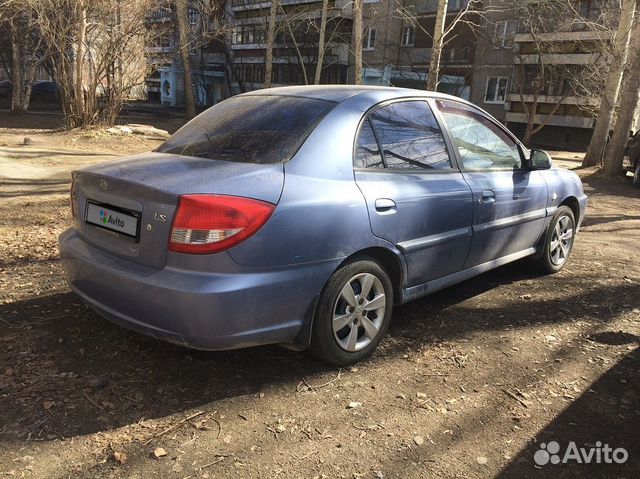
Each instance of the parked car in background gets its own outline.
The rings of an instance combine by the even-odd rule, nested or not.
[[[638,188],[640,188],[640,130],[633,135],[630,135],[624,151],[624,158],[623,167],[625,169],[633,174],[633,185]]]
[[[40,103],[60,103],[61,100],[59,87],[57,83],[49,81],[35,81],[32,86],[31,96],[30,98],[31,102]],[[7,98],[11,98],[12,92],[12,82],[9,80],[0,81],[0,97]]]
[[[299,349],[309,348],[321,358],[339,366],[362,360],[373,352],[389,327],[393,306],[410,301],[520,258],[531,257],[544,272],[557,272],[566,264],[588,203],[579,178],[573,172],[553,167],[547,153],[527,150],[502,124],[469,102],[445,94],[397,88],[341,86],[275,88],[247,93],[221,102],[189,122],[154,152],[74,171],[71,195],[74,226],[59,237],[60,251],[68,284],[99,314],[130,329],[190,347],[214,350],[278,343]]]
[[[39,81],[32,84],[31,101],[41,103],[59,103],[61,100],[60,93],[60,89],[57,83],[49,81]]]
[[[12,84],[10,80],[2,80],[4,81],[0,81],[0,98],[7,98],[11,96],[12,88]]]

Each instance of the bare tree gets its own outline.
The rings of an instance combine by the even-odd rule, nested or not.
[[[448,4],[448,0],[439,0],[438,5],[433,36],[433,42],[431,52],[431,56],[426,89],[434,91],[437,89],[439,74],[444,38],[445,26]]]
[[[192,73],[190,53],[191,48],[189,38],[189,24],[187,0],[175,0],[176,12],[176,18],[178,34],[179,39],[178,43],[183,69],[183,85],[186,110],[185,115],[188,119],[196,116],[195,100]]]
[[[428,37],[432,39],[432,47],[426,89],[436,91],[438,86],[443,52],[446,44],[457,36],[458,29],[461,25],[465,25],[476,35],[486,21],[487,15],[503,9],[493,4],[500,2],[484,2],[480,0],[467,0],[460,10],[448,20],[448,0],[438,0],[434,30],[429,32],[420,22],[415,6],[401,6],[396,9],[395,14],[399,15],[405,23],[419,29]]]
[[[41,36],[49,57],[48,67],[59,87],[67,127],[85,127],[101,123],[113,123],[122,106],[123,99],[134,86],[143,83],[146,66],[144,55],[145,38],[149,34],[144,21],[150,9],[150,0],[125,3],[120,0],[20,0],[33,10],[33,24]]]
[[[628,133],[632,127],[635,111],[638,104],[638,94],[640,90],[640,17],[636,17],[631,34],[631,39],[627,58],[625,75],[619,105],[612,136],[606,150],[604,169],[606,176],[616,176],[624,173],[622,167],[624,150],[628,137]]]
[[[278,0],[271,0],[271,4],[269,14],[268,27],[266,37],[265,66],[265,75],[264,88],[270,88],[272,83],[273,69],[273,48],[276,32],[276,19],[278,4]]]
[[[601,98],[600,107],[591,141],[582,164],[583,167],[596,165],[601,159],[605,148],[618,98],[618,94],[626,60],[631,28],[636,12],[638,0],[622,0],[619,23],[615,36],[612,55],[612,60],[609,66],[607,78]]]
[[[316,64],[316,68],[314,78],[314,84],[319,84],[320,82],[323,64],[324,63],[325,43],[326,29],[328,10],[328,0],[323,0],[322,10],[321,15],[319,32],[318,49],[318,55]]]
[[[519,47],[515,52],[517,66],[512,90],[519,96],[519,105],[526,119],[526,126],[523,139],[525,145],[550,122],[569,97],[583,98],[585,105],[580,108],[589,109],[602,84],[601,64],[607,57],[610,48],[611,28],[609,15],[601,15],[595,19],[589,19],[582,17],[571,0],[522,0],[518,2],[502,2],[502,6],[509,12],[511,17],[519,19],[522,31],[528,36],[527,41],[519,43]],[[590,65],[572,65],[552,60],[555,56],[566,54],[572,45],[566,42],[553,40],[558,33],[570,32],[576,24],[595,33],[589,52],[592,57]],[[543,104],[545,106],[544,113],[540,111]]]
[[[362,52],[363,30],[363,19],[362,15],[363,11],[363,0],[354,0],[353,5],[353,28],[352,35],[353,39],[354,65],[354,82],[357,86],[362,83],[363,67]]]
[[[11,46],[11,68],[3,55],[2,62],[12,80],[11,112],[15,114],[22,114],[28,110],[33,82],[34,82],[37,68],[42,65],[46,57],[42,43],[42,38],[37,30],[32,27],[34,12],[27,3],[11,0],[6,0],[0,6],[0,28],[4,29],[6,36],[5,38]]]

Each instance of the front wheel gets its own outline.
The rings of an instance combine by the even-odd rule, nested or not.
[[[391,316],[393,303],[393,288],[389,276],[383,268],[371,259],[360,259],[344,265],[333,274],[327,283],[319,300],[313,325],[310,351],[321,359],[338,366],[345,366],[362,360],[371,355],[378,345],[387,330]]]
[[[542,256],[538,261],[541,270],[547,273],[555,273],[561,270],[570,256],[572,249],[576,232],[574,215],[572,210],[566,206],[560,206],[556,212],[549,225],[545,238],[544,251]]]
[[[632,184],[637,188],[640,188],[640,159],[639,157],[636,161],[634,171],[633,180]]]

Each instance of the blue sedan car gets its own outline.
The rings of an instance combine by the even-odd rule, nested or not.
[[[101,316],[132,330],[193,348],[215,350],[275,343],[298,349],[310,348],[314,354],[338,366],[360,361],[372,353],[387,331],[394,307],[515,260],[530,256],[547,273],[559,271],[568,259],[587,204],[580,179],[572,172],[553,167],[547,153],[527,150],[507,129],[485,112],[465,100],[437,93],[393,88],[342,86],[276,88],[248,93],[225,100],[196,117],[155,151],[75,171],[71,191],[74,226],[60,236],[60,251],[69,285]]]

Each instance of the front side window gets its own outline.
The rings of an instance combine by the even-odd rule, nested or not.
[[[520,151],[515,141],[500,127],[472,107],[458,102],[445,100],[437,100],[436,103],[453,137],[454,142],[458,150],[465,169],[513,169],[521,167]]]
[[[386,167],[392,169],[448,169],[452,167],[441,131],[429,106],[425,101],[404,101],[391,104],[374,110],[369,117],[369,121],[382,151],[382,158]]]
[[[171,138],[154,151],[158,152],[237,162],[266,164],[283,163],[290,159],[325,115],[337,105],[333,102],[300,97],[251,95],[233,97],[217,104],[199,115],[177,131]]]

